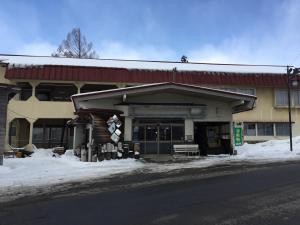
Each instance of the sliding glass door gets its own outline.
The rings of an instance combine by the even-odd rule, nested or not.
[[[157,119],[156,120],[150,119],[137,119],[139,120],[134,120],[133,125],[133,142],[140,143],[141,149],[141,154],[172,154],[172,145],[178,143],[184,143],[184,124],[183,120]]]

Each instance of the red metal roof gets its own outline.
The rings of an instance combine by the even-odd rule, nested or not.
[[[149,83],[172,82],[199,85],[230,85],[262,87],[286,87],[286,74],[258,73],[244,73],[228,72],[194,71],[175,71],[177,72],[162,70],[130,69],[116,68],[68,66],[46,65],[45,66],[25,67],[26,68],[18,67],[7,68],[5,78],[10,79],[47,80],[72,81],[100,82],[123,83]]]

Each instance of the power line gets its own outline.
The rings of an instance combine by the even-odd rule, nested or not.
[[[157,60],[149,60],[129,59],[114,59],[110,58],[102,59],[93,59],[79,58],[61,57],[43,56],[29,55],[25,55],[5,54],[0,54],[0,56],[4,57],[6,56],[10,57],[10,56],[14,57],[19,57],[46,58],[64,59],[82,60],[101,61],[113,61],[134,62],[139,62],[160,63],[179,64],[183,64],[206,65],[227,66],[237,66],[241,67],[245,66],[252,67],[270,67],[281,68],[285,68],[291,65],[286,65],[266,64],[257,64],[237,63],[222,63],[202,62],[192,62],[190,61],[186,63],[182,63],[181,61],[177,61]],[[43,64],[46,65],[57,65],[55,64]],[[10,59],[9,58],[4,60],[6,61]],[[64,65],[67,66],[72,66],[70,65]]]

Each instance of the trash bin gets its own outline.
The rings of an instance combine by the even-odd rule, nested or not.
[[[123,146],[123,158],[125,158],[125,159],[129,157],[129,143],[124,143]]]
[[[112,156],[112,152],[107,151],[106,153],[105,151],[105,159],[107,160],[111,160]]]
[[[97,162],[97,154],[94,154],[92,157],[92,162]]]
[[[112,160],[113,159],[117,159],[118,153],[117,149],[113,149],[115,150],[112,150],[111,155]]]

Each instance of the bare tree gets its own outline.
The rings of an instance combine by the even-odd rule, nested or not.
[[[74,28],[72,31],[67,34],[67,38],[64,40],[62,42],[59,46],[56,52],[52,53],[52,56],[58,57],[62,57],[62,56],[66,57],[77,58],[98,58],[98,57],[97,53],[93,50],[92,51],[93,43],[91,42],[88,43],[84,35],[82,35],[80,28]]]

